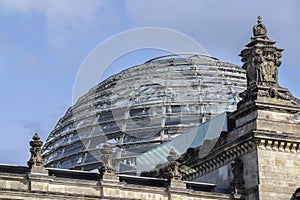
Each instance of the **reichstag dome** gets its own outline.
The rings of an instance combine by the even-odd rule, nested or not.
[[[239,100],[238,94],[246,89],[246,73],[241,67],[206,55],[198,54],[174,54],[155,58],[140,65],[129,68],[108,78],[89,90],[86,94],[79,98],[77,102],[67,110],[66,114],[60,119],[48,138],[43,148],[43,156],[46,167],[86,170],[90,171],[99,167],[101,156],[99,150],[105,142],[109,142],[113,147],[113,165],[118,173],[134,174],[136,170],[136,157],[165,142],[170,141],[185,132],[226,111],[234,111]]]

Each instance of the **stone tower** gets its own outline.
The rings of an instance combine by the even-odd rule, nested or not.
[[[245,154],[239,156],[243,166],[243,187],[246,199],[280,199],[284,200],[291,199],[293,194],[300,186],[300,125],[295,122],[295,115],[300,109],[293,101],[287,89],[280,87],[278,80],[278,69],[281,64],[280,58],[283,50],[274,46],[275,42],[268,38],[266,26],[262,22],[261,17],[258,17],[258,22],[253,28],[253,35],[250,42],[241,53],[243,68],[247,70],[247,90],[240,94],[243,101],[239,102],[237,110],[229,116],[233,124],[232,130],[228,134],[228,140],[238,145],[247,142],[252,145],[252,150],[245,152]]]
[[[180,170],[184,180],[209,182],[217,185],[214,191],[227,192],[231,192],[231,199],[250,200],[279,200],[300,199],[300,124],[295,119],[296,115],[300,110],[300,108],[295,99],[286,88],[281,87],[278,82],[278,69],[281,64],[282,49],[275,47],[275,42],[268,38],[266,26],[262,22],[261,17],[258,17],[258,22],[253,28],[253,35],[250,42],[241,53],[243,67],[247,72],[247,89],[240,94],[242,100],[238,103],[237,110],[231,113],[227,113],[227,131],[223,131],[215,138],[209,138],[203,142],[203,144],[195,148],[191,148],[181,157],[180,162],[179,169],[184,169],[187,165],[191,171]],[[160,173],[164,173],[164,169],[160,169],[148,174],[151,176],[162,177]]]

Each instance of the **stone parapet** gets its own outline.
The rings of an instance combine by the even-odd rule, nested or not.
[[[91,200],[96,199],[107,199],[132,200],[136,199],[159,200],[177,199],[182,200],[190,199],[197,200],[222,199],[230,199],[230,194],[222,194],[210,192],[196,191],[191,189],[171,187],[163,187],[132,184],[127,183],[123,180],[122,182],[116,181],[112,181],[86,180],[78,178],[70,178],[57,177],[53,174],[52,169],[47,169],[54,175],[50,176],[30,174],[13,173],[12,171],[17,170],[19,167],[11,167],[11,172],[9,173],[0,172],[0,199],[26,199],[30,200],[41,199],[87,199]],[[77,176],[77,173],[82,173],[74,171],[72,175]],[[94,174],[86,173],[86,176],[94,176]],[[69,169],[66,173],[70,173]],[[59,172],[62,174],[63,170]],[[137,180],[142,178],[141,176]]]

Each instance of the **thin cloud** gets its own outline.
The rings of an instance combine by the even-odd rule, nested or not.
[[[27,130],[28,130],[29,134],[32,135],[35,133],[37,133],[43,135],[47,133],[47,129],[46,131],[45,127],[42,122],[38,121],[32,121],[24,120],[23,123],[23,128]]]
[[[13,12],[19,15],[37,14],[45,18],[46,25],[49,44],[53,47],[60,49],[64,49],[67,47],[72,45],[83,34],[86,36],[93,31],[101,29],[102,26],[106,26],[108,22],[102,19],[110,18],[112,21],[117,19],[115,15],[109,10],[113,8],[111,1],[105,1],[91,0],[87,2],[84,0],[70,1],[72,0],[58,1],[46,0],[42,1],[38,0],[25,0],[21,1],[17,0],[12,0],[8,1],[4,0],[0,0],[0,3],[4,8],[5,13],[11,14]]]

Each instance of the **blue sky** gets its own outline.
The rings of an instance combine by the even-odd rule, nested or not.
[[[211,0],[207,1],[195,0],[180,1],[172,0],[161,1],[157,0],[146,1],[130,0],[126,1],[84,0],[66,0],[62,1],[38,0],[0,0],[0,89],[2,94],[0,100],[0,163],[8,163],[25,165],[29,157],[29,147],[28,142],[36,131],[44,141],[58,120],[72,103],[72,92],[77,73],[84,59],[94,47],[111,36],[130,29],[145,27],[159,27],[172,29],[183,33],[193,38],[205,48],[209,54],[222,60],[241,65],[239,53],[250,40],[252,32],[252,27],[256,22],[258,14],[263,17],[263,21],[268,28],[269,37],[277,42],[277,47],[284,48],[281,67],[279,73],[279,79],[281,86],[289,88],[296,97],[300,97],[299,81],[300,67],[298,63],[300,44],[299,36],[300,32],[300,1],[295,0],[279,1],[264,1],[258,0],[250,1],[231,0],[223,1]],[[106,77],[128,67],[141,63],[163,52],[147,50],[124,55],[110,66],[105,74]]]

